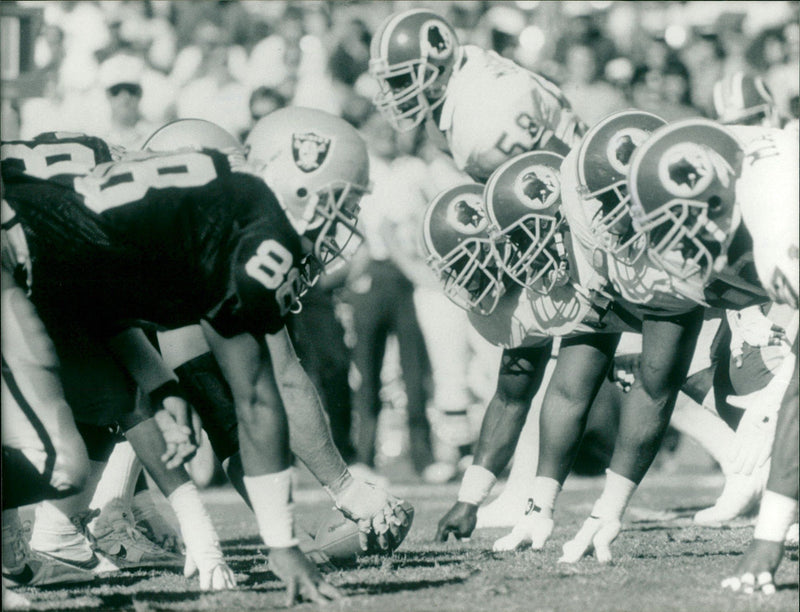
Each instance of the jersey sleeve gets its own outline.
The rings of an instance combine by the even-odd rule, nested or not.
[[[299,239],[293,230],[269,219],[265,219],[247,226],[237,238],[231,261],[231,271],[226,298],[205,317],[218,333],[227,338],[248,332],[256,337],[278,332],[285,324],[285,318],[297,305],[301,288],[300,265],[302,258]]]
[[[57,132],[42,133],[32,140],[24,141],[20,140],[3,142],[0,148],[0,153],[3,181],[12,181],[23,175],[40,179],[52,180],[57,182],[70,181],[74,176],[87,174],[97,165],[113,161],[116,155],[110,146],[100,138],[81,134]]]

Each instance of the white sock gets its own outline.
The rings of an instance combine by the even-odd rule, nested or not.
[[[721,466],[724,472],[728,474],[729,455],[736,433],[717,415],[700,405],[684,394],[679,394],[679,398],[671,419],[670,424],[682,433],[694,439]]]
[[[634,482],[616,473],[609,469],[606,469],[606,480],[603,491],[599,499],[595,503],[592,511],[592,515],[599,518],[606,518],[621,521],[622,517],[631,497],[635,491],[637,486]]]
[[[201,572],[209,572],[215,567],[223,562],[223,555],[220,547],[217,533],[193,482],[189,481],[180,486],[169,495],[168,499],[179,521],[181,532],[187,552],[191,557]]]
[[[129,442],[125,441],[116,444],[107,463],[96,489],[90,505],[91,508],[103,509],[111,502],[117,500],[121,502],[124,509],[130,509],[137,480],[142,470],[142,465]]]
[[[262,537],[266,545],[270,547],[287,547],[296,546],[298,542],[294,532],[293,509],[291,493],[291,467],[280,472],[255,476],[244,476],[244,481],[259,528]]]
[[[754,538],[774,542],[783,542],[789,527],[795,522],[798,506],[798,500],[767,490],[763,494],[758,518],[754,532]]]
[[[552,518],[554,505],[557,497],[561,489],[561,485],[557,480],[550,478],[537,476],[534,480],[532,497],[534,506],[540,514],[546,518]]]

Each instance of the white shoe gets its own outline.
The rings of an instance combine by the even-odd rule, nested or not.
[[[6,587],[38,586],[65,583],[75,583],[92,581],[96,576],[90,568],[62,561],[32,552],[27,541],[27,534],[16,513],[3,512],[4,523],[2,527],[3,549],[3,594],[4,606],[7,597],[15,601],[14,605],[22,605],[11,591],[6,592]]]
[[[5,610],[19,610],[28,609],[31,607],[31,603],[27,598],[11,589],[6,587],[5,583],[2,584],[2,608]]]
[[[63,563],[78,569],[87,570],[96,575],[119,571],[119,567],[94,547],[87,526],[90,521],[97,516],[98,511],[87,511],[70,518],[70,525],[51,525],[47,523],[53,518],[40,510],[41,506],[37,506],[36,515],[32,537],[30,543],[30,548],[38,557]]]
[[[514,527],[524,516],[528,498],[514,494],[504,492],[490,503],[478,509],[477,518],[476,529],[483,528],[501,528]]]
[[[452,481],[458,474],[458,469],[456,465],[445,462],[434,462],[424,468],[421,475],[423,480],[429,484],[442,484]]]
[[[102,511],[97,519],[89,526],[95,541],[95,546],[121,567],[158,566],[184,566],[184,560],[181,556],[167,551],[148,539],[142,531],[138,530],[133,520],[132,513],[123,508],[123,503],[119,500],[112,500]]]
[[[757,510],[766,482],[768,471],[762,468],[750,475],[732,474],[727,476],[723,490],[713,506],[700,511],[696,513],[693,520],[695,524],[706,526],[720,526],[737,518],[748,516]]]
[[[388,489],[390,482],[388,478],[377,473],[374,469],[363,463],[358,463],[347,466],[351,474],[355,479],[370,483],[381,489]]]

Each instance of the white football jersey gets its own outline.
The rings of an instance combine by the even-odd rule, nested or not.
[[[741,138],[741,129],[732,130],[745,142],[741,173],[736,185],[736,197],[743,221],[752,238],[754,259],[759,278],[772,301],[798,308],[798,286],[800,275],[799,257],[800,247],[800,208],[798,139],[792,132],[761,128],[760,133],[750,132],[743,135],[755,137]]]
[[[607,279],[614,291],[625,300],[634,304],[646,305],[647,309],[661,313],[677,314],[690,311],[703,301],[703,294],[693,291],[689,283],[681,286],[682,295],[676,289],[677,279],[671,279],[668,274],[650,264],[646,256],[642,256],[633,264],[624,263],[605,253],[599,240],[592,231],[590,214],[602,212],[600,202],[596,200],[586,200],[578,192],[578,173],[577,168],[578,150],[576,146],[565,158],[561,167],[561,190],[562,210],[574,238],[573,242],[576,249],[582,252],[581,259],[590,262],[597,274]],[[691,300],[683,296],[690,292],[698,294]]]
[[[458,167],[480,182],[484,182],[496,168],[511,157],[540,148],[554,136],[570,146],[577,142],[586,128],[575,114],[557,86],[546,79],[523,68],[491,51],[487,51],[471,45],[464,45],[465,62],[453,72],[449,81],[438,127],[445,134],[449,149]]]

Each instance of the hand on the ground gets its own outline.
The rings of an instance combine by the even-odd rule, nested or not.
[[[545,516],[531,507],[517,523],[509,534],[495,541],[493,551],[512,551],[530,545],[533,550],[541,550],[551,535],[554,525],[553,519]],[[532,500],[528,500],[528,504],[532,506]]]
[[[298,602],[309,601],[319,604],[323,604],[330,601],[342,599],[343,596],[339,590],[324,579],[314,563],[308,560],[298,547],[290,547],[288,548],[271,548],[269,556],[269,567],[286,585],[286,606],[291,606]]]
[[[774,594],[776,589],[773,580],[774,574],[778,567],[783,556],[783,543],[753,539],[749,548],[731,576],[724,579],[721,584],[722,588],[749,595],[758,592],[768,595]]]
[[[620,521],[612,519],[606,519],[590,516],[584,523],[574,538],[564,544],[562,557],[557,561],[563,563],[574,563],[581,559],[584,555],[594,553],[598,561],[602,563],[608,562],[613,558],[609,546],[617,537],[621,529]]]
[[[236,581],[233,573],[226,563],[220,562],[205,567],[199,568],[192,557],[187,552],[184,567],[184,576],[188,577],[192,577],[195,573],[199,573],[199,581],[201,590],[205,591],[210,590],[223,590],[234,589],[236,586]]]
[[[439,522],[435,540],[445,542],[451,533],[458,540],[469,538],[476,526],[478,505],[457,501]]]

